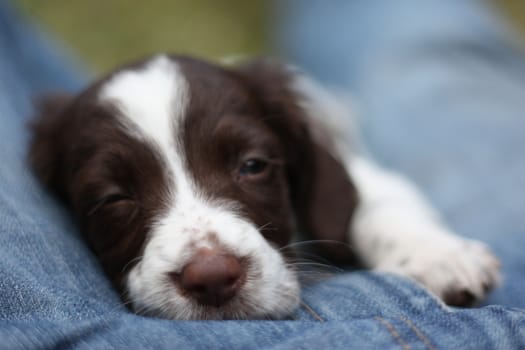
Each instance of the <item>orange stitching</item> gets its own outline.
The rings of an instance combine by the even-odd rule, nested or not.
[[[416,335],[424,344],[429,350],[434,350],[436,349],[428,338],[411,320],[404,317],[399,318],[406,323],[415,333]]]
[[[393,337],[399,344],[404,350],[410,350],[411,348],[402,338],[393,325],[386,320],[386,319],[379,317],[375,317],[376,320],[386,327]]]

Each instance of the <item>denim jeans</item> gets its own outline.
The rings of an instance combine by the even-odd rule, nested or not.
[[[525,197],[522,192],[525,175],[525,116],[525,57],[495,15],[482,2],[457,0],[335,1],[279,1],[278,39],[286,55],[326,83],[352,92],[360,114],[363,141],[370,153],[384,164],[408,175],[421,187],[446,220],[459,233],[486,241],[503,261],[504,284],[481,306],[469,309],[447,307],[412,282],[399,277],[363,271],[339,274],[304,289],[302,307],[287,321],[172,321],[137,316],[125,308],[105,277],[97,261],[82,240],[67,211],[42,189],[27,167],[26,154],[32,97],[46,90],[78,90],[84,83],[84,78],[59,49],[11,11],[4,2],[0,4],[0,349],[64,348],[181,349],[192,348],[249,349],[253,348],[358,349],[370,348],[517,349],[525,347]]]

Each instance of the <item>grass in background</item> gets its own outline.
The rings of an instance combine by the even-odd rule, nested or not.
[[[501,0],[501,6],[503,10],[503,13],[507,15],[512,21],[515,25],[517,29],[521,32],[523,38],[525,38],[525,0]]]
[[[255,55],[267,52],[269,12],[272,1],[267,0],[80,0],[18,0],[21,9],[57,35],[96,71],[107,71],[121,63],[156,52],[175,52],[193,54],[213,59],[233,55]],[[509,15],[525,34],[525,0],[494,0],[495,4],[503,8],[503,12]]]
[[[193,54],[210,58],[216,58],[239,54],[260,54],[265,51],[267,14],[270,1],[260,0],[115,0],[18,0],[21,10],[58,36],[96,71],[107,71],[121,63],[156,52],[175,52]]]

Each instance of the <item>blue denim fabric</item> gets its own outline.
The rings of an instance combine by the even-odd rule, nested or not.
[[[406,172],[420,184],[453,227],[466,235],[486,240],[504,261],[505,284],[490,297],[486,306],[472,309],[447,308],[414,283],[398,277],[367,272],[345,273],[304,289],[304,306],[288,321],[256,321],[182,322],[140,317],[127,311],[103,274],[101,268],[83,242],[67,212],[44,191],[30,173],[25,160],[31,97],[46,89],[77,90],[83,81],[50,43],[39,36],[0,2],[0,349],[77,348],[162,349],[211,348],[237,349],[266,348],[343,349],[354,348],[453,349],[525,349],[525,264],[522,251],[525,246],[525,204],[521,189],[525,174],[523,147],[524,118],[520,116],[525,106],[523,57],[508,40],[492,16],[476,3],[465,1],[338,1],[338,7],[326,6],[327,1],[283,2],[283,41],[294,59],[326,81],[351,88],[360,104],[367,147],[385,164]],[[405,18],[418,18],[417,22],[407,22]]]

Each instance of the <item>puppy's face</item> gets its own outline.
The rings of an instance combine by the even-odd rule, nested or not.
[[[255,72],[253,67],[229,70],[189,58],[159,56],[115,72],[74,99],[66,99],[45,105],[35,127],[35,136],[31,151],[32,164],[43,182],[65,200],[75,213],[91,246],[99,257],[110,278],[125,294],[135,312],[168,318],[185,319],[211,319],[281,317],[290,314],[299,304],[299,286],[296,275],[279,250],[298,229],[297,222],[310,213],[319,187],[312,174],[319,176],[318,163],[338,164],[311,140],[304,115],[288,85],[289,76],[282,71],[271,76]],[[301,227],[315,230],[316,225],[336,235],[348,224],[351,202],[349,198],[343,205],[348,212],[333,220],[322,213],[307,220]]]

